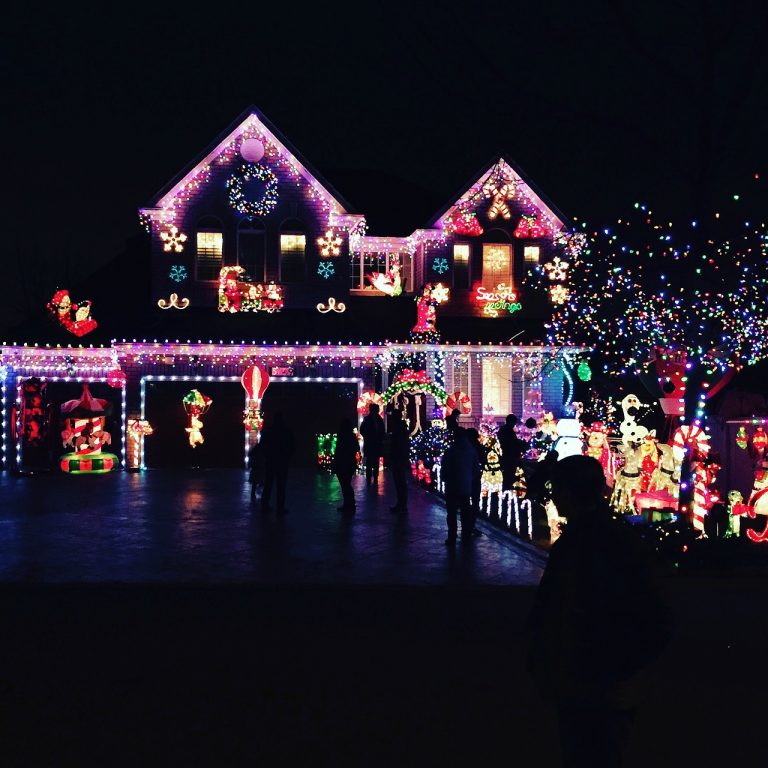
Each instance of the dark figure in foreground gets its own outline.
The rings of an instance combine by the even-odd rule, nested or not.
[[[478,429],[468,428],[466,432],[470,444],[475,451],[479,462],[481,471],[479,476],[473,479],[471,499],[473,520],[473,529],[477,536],[479,535],[476,529],[474,529],[474,524],[480,512],[481,489],[482,469],[486,464],[488,453],[488,449],[480,442]]]
[[[250,497],[253,503],[256,499],[256,492],[257,486],[263,486],[263,474],[264,472],[262,447],[260,442],[256,442],[251,446],[248,456],[249,478],[251,486]]]
[[[622,756],[635,716],[641,672],[661,651],[669,638],[669,622],[653,584],[650,569],[626,525],[614,520],[604,499],[604,476],[600,463],[588,456],[571,456],[557,463],[552,472],[552,496],[560,514],[567,519],[566,529],[553,546],[537,595],[531,622],[529,669],[544,696],[553,701],[558,713],[563,765],[597,767],[622,765]]]
[[[534,518],[538,524],[542,523],[548,526],[546,515],[546,505],[551,497],[551,482],[552,474],[558,463],[558,453],[554,450],[549,450],[541,461],[537,462],[527,483],[527,495],[531,500],[534,511]]]
[[[356,504],[352,486],[352,479],[357,469],[358,455],[358,442],[353,430],[352,422],[346,418],[341,421],[337,437],[333,465],[334,471],[338,479],[343,499],[343,505],[337,509],[345,515],[353,515],[356,510]]]
[[[390,416],[390,433],[389,466],[394,482],[396,494],[396,504],[390,508],[391,512],[397,514],[406,512],[408,491],[407,484],[408,474],[410,470],[409,439],[407,427],[400,412],[396,409]]]
[[[462,526],[462,543],[466,544],[470,542],[474,532],[474,518],[472,506],[472,494],[475,481],[480,482],[481,468],[477,452],[470,443],[465,430],[459,428],[454,433],[454,442],[446,451],[443,457],[441,476],[444,478],[448,528],[448,537],[445,542],[447,546],[454,546],[457,538],[457,513],[460,513]]]
[[[522,465],[522,458],[527,446],[517,435],[515,429],[518,419],[514,414],[508,414],[505,423],[499,430],[497,435],[501,452],[501,463],[503,490],[512,490],[515,482],[517,468]]]
[[[287,478],[289,465],[295,447],[293,435],[285,423],[281,413],[277,412],[271,419],[267,416],[262,430],[260,443],[264,464],[264,485],[261,499],[262,511],[267,513],[270,509],[269,503],[273,486],[276,485],[277,503],[277,514],[283,514],[287,512],[285,505]]]
[[[372,402],[369,406],[369,414],[361,421],[360,432],[364,441],[363,449],[365,460],[366,482],[373,485],[378,484],[379,467],[380,459],[383,454],[383,447],[385,436],[385,427],[383,419],[379,414],[379,406]]]

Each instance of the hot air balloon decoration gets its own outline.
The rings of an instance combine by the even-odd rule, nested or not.
[[[190,446],[194,448],[199,444],[203,444],[204,440],[202,433],[203,424],[200,417],[208,411],[212,403],[212,399],[193,388],[183,399],[183,407],[188,416],[188,425],[185,431],[188,433]]]
[[[269,383],[269,375],[266,369],[258,364],[253,364],[244,371],[241,379],[242,384],[246,392],[247,398],[246,408],[244,414],[243,423],[248,431],[256,431],[260,430],[262,423],[260,408],[262,398]]]

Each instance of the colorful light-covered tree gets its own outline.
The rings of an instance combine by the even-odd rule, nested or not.
[[[739,207],[740,196],[735,195],[727,215],[718,212],[704,222],[692,221],[682,229],[658,220],[645,205],[636,204],[632,216],[619,221],[615,230],[607,229],[590,234],[588,247],[572,260],[568,301],[555,308],[549,328],[550,342],[587,345],[593,349],[593,368],[612,375],[649,374],[649,363],[663,395],[675,394],[678,403],[685,398],[687,417],[702,418],[706,400],[714,394],[738,371],[768,357],[768,229],[764,222],[750,220]],[[668,362],[674,357],[683,368],[675,372]]]

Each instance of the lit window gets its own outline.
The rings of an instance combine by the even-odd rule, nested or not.
[[[222,266],[223,242],[223,236],[221,232],[211,231],[197,231],[196,279],[204,281],[209,280],[218,280],[220,270]]]
[[[511,392],[512,388],[511,361],[506,359],[485,358],[482,362],[482,379],[483,413],[488,416],[495,417],[504,417],[511,412]]]
[[[291,233],[289,234],[281,234],[280,240],[281,252],[280,278],[282,282],[303,282],[305,278],[305,260],[306,238],[306,234]]]
[[[470,288],[470,283],[469,263],[470,257],[470,246],[467,244],[455,244],[453,247],[453,282],[454,288]]]
[[[381,285],[378,281],[382,281],[387,286],[382,292],[388,292],[390,286],[394,283],[398,283],[400,287],[395,295],[403,291],[411,291],[413,262],[410,254],[374,252],[350,254],[350,290],[361,290],[377,294],[382,288],[377,286],[367,277],[378,273],[377,283]],[[393,267],[399,271],[399,275],[394,274]]]
[[[483,282],[485,286],[494,287],[503,283],[508,285],[512,285],[512,269],[511,248],[510,244],[487,243],[483,245]]]
[[[524,246],[524,260],[526,264],[538,264],[539,262],[540,248],[537,246]]]

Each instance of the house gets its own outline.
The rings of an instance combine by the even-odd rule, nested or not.
[[[107,275],[109,289],[83,300],[54,285],[48,309],[56,337],[1,346],[3,383],[3,460],[5,468],[54,465],[58,444],[56,421],[61,402],[79,395],[83,382],[113,405],[113,449],[124,466],[241,466],[255,434],[243,431],[243,370],[259,363],[272,377],[263,408],[284,411],[295,429],[317,433],[335,431],[339,418],[376,395],[405,410],[415,432],[444,409],[448,393],[462,393],[463,423],[502,419],[508,412],[537,419],[544,410],[560,415],[574,391],[570,372],[580,351],[545,346],[545,322],[553,307],[567,299],[569,264],[582,246],[581,236],[568,231],[564,218],[510,161],[496,157],[422,227],[404,236],[369,232],[364,213],[356,211],[254,107],[243,113],[139,211],[149,239],[148,257],[130,264],[135,277],[125,278],[126,260]],[[213,401],[204,420],[204,442],[188,446],[182,398],[195,389]],[[46,411],[30,442],[29,379],[37,380]],[[135,425],[149,421],[154,431],[151,439]]]

